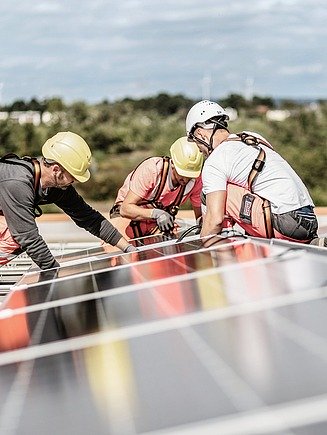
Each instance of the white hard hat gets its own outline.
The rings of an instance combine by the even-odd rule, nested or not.
[[[188,138],[192,134],[195,126],[199,124],[204,128],[213,128],[215,124],[214,122],[210,123],[206,123],[213,118],[217,118],[215,120],[226,121],[230,118],[225,110],[225,109],[215,102],[207,100],[202,100],[194,105],[189,111],[186,118],[186,131]],[[227,128],[227,122],[226,125]]]

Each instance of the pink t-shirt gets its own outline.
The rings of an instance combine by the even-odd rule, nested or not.
[[[154,198],[156,191],[161,179],[161,174],[163,166],[163,157],[151,157],[142,162],[138,167],[127,176],[122,187],[119,189],[115,203],[123,201],[130,189],[137,195],[143,199],[150,200]],[[202,188],[202,181],[200,176],[196,179],[192,179],[187,183],[181,203],[183,203],[190,199],[191,203],[194,207],[201,207],[201,201],[200,196]],[[171,171],[171,164],[169,167],[168,176],[160,197],[158,200],[165,206],[170,205],[174,200],[178,194],[179,188],[174,188],[172,184]]]

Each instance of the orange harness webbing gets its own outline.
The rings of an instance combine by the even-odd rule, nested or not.
[[[244,132],[237,134],[238,139],[232,138],[226,140],[228,141],[239,140],[247,145],[251,146],[255,146],[259,148],[259,153],[253,164],[247,180],[248,184],[248,188],[253,194],[252,186],[259,173],[261,172],[264,166],[266,158],[266,154],[263,148],[260,147],[260,145],[264,145],[273,150],[271,144],[261,139]],[[264,221],[266,233],[267,238],[274,238],[274,231],[272,222],[271,211],[271,206],[270,201],[266,199],[261,197],[263,203],[262,207],[263,209]]]
[[[161,195],[167,180],[169,170],[170,162],[170,158],[164,155],[163,160],[163,165],[162,170],[160,176],[160,181],[154,195],[152,199],[140,201],[137,205],[141,206],[146,205],[150,205],[154,208],[159,208],[169,213],[174,216],[176,215],[179,209],[179,206],[183,198],[185,189],[186,186],[179,186],[178,194],[174,200],[169,205],[165,206],[159,201]],[[135,238],[142,237],[146,235],[151,235],[155,234],[158,229],[157,225],[152,228],[149,234],[143,234],[141,228],[140,221],[135,220],[131,220],[130,225],[133,231]],[[110,216],[118,215],[121,203],[120,201],[114,205],[110,211]],[[146,159],[145,159],[135,168],[131,176],[131,179],[137,169]]]

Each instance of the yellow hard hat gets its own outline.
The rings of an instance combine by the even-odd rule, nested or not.
[[[185,136],[178,139],[171,145],[170,152],[171,157],[175,168],[178,174],[185,177],[191,178],[195,178],[199,177],[202,169],[203,163],[203,156],[195,143],[188,140],[186,136]]]
[[[47,140],[42,148],[42,153],[44,158],[53,160],[58,163],[77,180],[81,182],[86,182],[90,177],[89,167],[91,162],[91,152],[89,147],[82,137],[74,133],[67,131],[69,132],[60,132]]]

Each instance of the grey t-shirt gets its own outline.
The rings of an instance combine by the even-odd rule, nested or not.
[[[71,185],[65,190],[50,187],[45,193],[40,188],[36,194],[34,188],[33,163],[24,163],[30,165],[30,169],[18,164],[0,162],[0,209],[5,217],[12,237],[41,269],[49,269],[59,265],[51,253],[45,241],[39,233],[35,220],[35,205],[54,203],[64,211],[79,227],[83,228],[108,243],[116,245],[122,236],[114,226],[100,213],[87,204]]]

